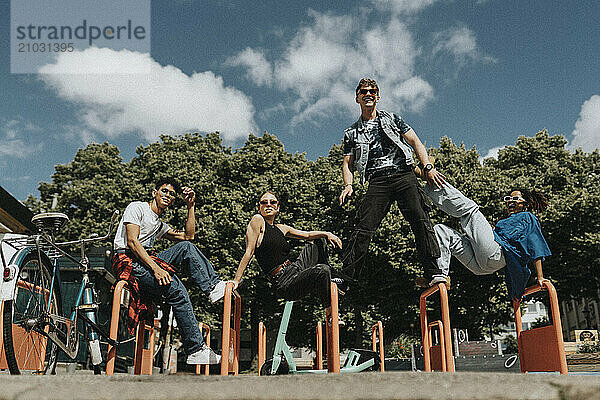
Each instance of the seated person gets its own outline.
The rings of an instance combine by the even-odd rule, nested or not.
[[[544,211],[547,207],[547,198],[541,193],[534,190],[516,189],[503,198],[507,208],[508,217],[497,222],[495,229],[491,226],[479,209],[477,204],[448,183],[444,183],[439,189],[426,184],[425,191],[437,207],[451,216],[459,218],[464,234],[442,224],[435,225],[434,229],[441,253],[437,260],[438,266],[444,274],[448,275],[451,256],[455,256],[459,261],[476,275],[491,274],[504,267],[507,285],[511,299],[521,300],[531,272],[527,266],[534,264],[540,285],[543,279],[542,260],[552,254],[544,238],[539,221],[531,211]],[[419,286],[424,286],[424,281],[420,279]]]
[[[152,192],[153,199],[149,202],[136,201],[129,204],[126,208],[119,224],[114,242],[113,268],[119,279],[127,281],[131,290],[132,301],[130,306],[128,324],[131,333],[140,317],[148,321],[153,321],[152,301],[163,301],[170,305],[181,334],[183,346],[188,355],[187,364],[215,364],[220,362],[220,356],[214,353],[204,342],[187,290],[175,272],[176,267],[189,268],[190,275],[199,288],[209,296],[210,301],[214,303],[224,296],[225,284],[216,274],[210,262],[189,240],[193,240],[195,233],[195,192],[189,187],[183,187],[183,198],[187,206],[187,219],[184,230],[176,230],[160,220],[160,216],[166,208],[173,204],[177,195],[181,190],[180,185],[172,178],[158,180]],[[163,238],[179,243],[156,255],[152,250],[155,240]]]
[[[239,264],[234,280],[236,286],[240,282],[245,269],[255,254],[260,267],[274,286],[278,295],[289,301],[297,300],[308,295],[316,295],[324,307],[329,307],[331,296],[330,291],[331,273],[328,263],[327,241],[334,247],[342,248],[342,242],[337,236],[329,232],[319,231],[304,231],[282,224],[275,224],[275,219],[279,211],[279,201],[272,192],[268,191],[260,197],[258,208],[259,213],[254,215],[247,227],[246,234],[246,250]],[[314,242],[308,242],[295,260],[290,262],[290,246],[285,237],[309,240]]]

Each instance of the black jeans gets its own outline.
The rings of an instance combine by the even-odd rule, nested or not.
[[[331,274],[328,260],[327,243],[325,239],[319,239],[311,243],[307,243],[301,252],[298,258],[289,265],[282,271],[274,277],[277,291],[284,299],[293,301],[309,295],[318,297],[325,308],[330,306],[330,290]]]
[[[409,223],[415,237],[417,253],[427,275],[441,274],[441,270],[437,267],[436,259],[440,257],[440,251],[432,225],[428,214],[423,192],[416,181],[416,177],[412,171],[409,171],[372,179],[369,183],[368,189],[357,211],[357,223],[349,241],[345,246],[345,251],[343,257],[343,273],[355,279],[360,279],[361,272],[371,239],[383,219],[388,213],[393,202],[396,201],[403,216]]]

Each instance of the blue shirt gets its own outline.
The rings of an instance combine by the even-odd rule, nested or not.
[[[507,218],[499,221],[494,230],[495,239],[503,248],[506,262],[505,277],[510,297],[520,300],[522,297],[531,272],[527,266],[540,257],[543,261],[545,257],[552,255],[551,252],[542,234],[539,220],[530,212],[525,211],[512,214]]]

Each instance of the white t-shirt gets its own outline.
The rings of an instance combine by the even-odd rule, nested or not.
[[[159,239],[172,228],[169,225],[161,221],[156,213],[152,211],[148,202],[135,201],[129,204],[126,208],[121,219],[115,236],[114,245],[115,250],[128,249],[125,224],[131,223],[140,226],[139,240],[144,248],[148,249],[153,247],[155,240]]]

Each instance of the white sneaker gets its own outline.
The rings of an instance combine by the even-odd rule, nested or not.
[[[430,281],[429,286],[433,286],[439,283],[444,283],[448,291],[450,288],[450,277],[445,275],[433,275],[431,282]]]
[[[209,294],[209,299],[211,303],[215,303],[223,298],[225,293],[226,283],[227,282],[220,280],[215,286]]]
[[[216,354],[211,348],[204,344],[201,350],[189,355],[185,363],[194,365],[201,364],[218,364],[221,360],[221,356]]]

